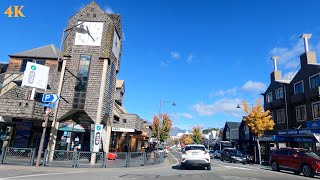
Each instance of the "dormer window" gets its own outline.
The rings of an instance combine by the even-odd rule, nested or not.
[[[283,88],[282,87],[280,88],[275,91],[276,95],[276,99],[278,100],[279,99],[283,99]]]
[[[271,103],[273,100],[272,96],[272,92],[271,92],[267,94],[266,99],[267,103]]]
[[[310,77],[309,79],[310,85],[310,89],[314,89],[318,87],[319,85],[320,87],[320,74],[316,74],[316,75]]]
[[[295,95],[299,94],[304,93],[303,82],[304,81],[300,81],[294,84],[294,95]]]

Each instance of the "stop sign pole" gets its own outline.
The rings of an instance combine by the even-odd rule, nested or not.
[[[43,149],[45,136],[46,134],[46,130],[49,117],[49,115],[51,111],[51,109],[47,108],[45,112],[44,119],[45,117],[45,120],[43,124],[42,123],[43,130],[39,146],[36,162],[36,166],[39,166],[40,164],[42,151]]]

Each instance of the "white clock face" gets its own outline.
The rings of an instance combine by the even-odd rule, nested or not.
[[[76,32],[75,37],[75,45],[81,45],[96,46],[100,46],[101,44],[103,28],[103,23],[101,22],[84,22],[82,25],[87,32],[84,34],[83,34]],[[84,21],[79,21],[78,24],[82,23]],[[80,27],[81,25],[77,26]]]
[[[120,43],[120,39],[115,29],[114,31],[114,35],[113,40],[112,51],[116,58],[119,59],[120,51],[121,44]]]

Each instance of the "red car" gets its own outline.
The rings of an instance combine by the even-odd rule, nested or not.
[[[292,171],[297,175],[301,173],[303,173],[304,176],[309,177],[314,177],[315,174],[319,174],[320,172],[320,157],[316,154],[312,152],[305,149],[288,148],[284,148],[282,149],[276,150],[272,152],[269,163],[274,171],[287,170]]]

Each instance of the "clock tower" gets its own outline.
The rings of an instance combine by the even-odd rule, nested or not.
[[[88,135],[86,127],[90,127],[91,124],[103,124],[106,136],[103,140],[103,146],[105,150],[110,148],[108,148],[110,138],[109,134],[111,133],[110,120],[113,116],[113,110],[114,94],[117,74],[119,71],[121,54],[122,36],[121,20],[120,15],[114,14],[108,14],[101,9],[95,2],[92,2],[85,7],[69,19],[68,24],[69,31],[66,32],[66,37],[64,45],[64,49],[62,53],[63,59],[59,89],[60,89],[60,100],[58,105],[56,122],[53,122],[54,128],[52,137],[57,137],[57,139],[52,139],[50,149],[57,148],[56,141],[59,141],[59,129],[64,122],[71,122],[81,126],[85,129],[84,136]],[[85,30],[85,33],[75,32],[71,27],[80,27]]]

